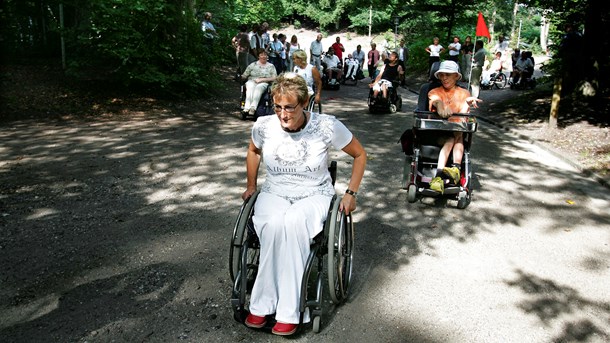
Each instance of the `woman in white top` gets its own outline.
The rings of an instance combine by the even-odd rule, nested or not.
[[[429,70],[434,62],[439,62],[440,60],[440,54],[445,51],[444,47],[439,44],[439,38],[434,36],[433,40],[433,44],[432,44],[425,48],[425,49],[429,54]]]
[[[364,148],[343,123],[333,116],[305,111],[309,96],[306,81],[295,73],[284,73],[279,76],[271,89],[276,115],[260,117],[254,124],[246,158],[247,174],[247,188],[242,195],[243,200],[250,197],[257,191],[257,180],[260,161],[264,161],[266,168],[266,178],[254,206],[253,224],[260,242],[260,261],[257,276],[252,290],[249,308],[250,312],[245,321],[245,325],[252,328],[263,328],[271,315],[275,314],[276,323],[271,332],[278,335],[291,335],[295,333],[300,319],[299,311],[301,283],[312,240],[322,229],[335,190],[328,169],[329,152],[331,148],[344,151],[353,158],[351,175],[348,188],[339,205],[339,210],[348,214],[356,208],[356,194],[363,176],[367,160]],[[309,313],[305,310],[303,322],[310,322]]]
[[[287,71],[292,71],[294,67],[293,61],[292,59],[292,55],[296,50],[300,50],[300,45],[298,42],[297,36],[293,35],[291,38],[289,45],[288,43],[287,45],[288,59],[287,61],[288,65]]]
[[[307,63],[307,56],[305,50],[295,50],[292,55],[294,67],[293,71],[305,79],[308,89],[308,93],[310,97],[309,105],[307,109],[310,111],[313,110],[314,104],[320,104],[320,100],[322,85],[321,75],[318,69],[311,64]],[[311,98],[314,94],[316,95],[312,98]]]

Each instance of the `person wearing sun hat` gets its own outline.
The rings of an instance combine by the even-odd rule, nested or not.
[[[470,106],[477,108],[477,102],[482,101],[471,96],[467,90],[458,86],[457,83],[462,77],[456,62],[448,60],[441,63],[438,71],[433,75],[440,81],[442,86],[433,89],[428,93],[429,103],[429,110],[435,112],[442,118],[446,118],[450,121],[462,121],[466,118],[452,115],[456,113],[470,113]],[[447,136],[443,137],[444,141],[443,146],[439,154],[436,175],[430,182],[430,189],[443,193],[444,191],[444,182],[443,178],[449,178],[450,183],[455,184],[459,184],[461,173],[461,163],[464,149],[462,132],[450,132]],[[451,167],[446,167],[446,165],[449,155],[453,150],[453,163]]]

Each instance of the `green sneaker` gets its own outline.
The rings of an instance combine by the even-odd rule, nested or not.
[[[430,182],[430,189],[431,189],[438,192],[442,194],[444,191],[444,181],[439,177],[434,177]]]
[[[444,168],[443,169],[443,173],[449,176],[455,185],[459,185],[460,179],[460,170],[456,167],[452,167],[450,168],[446,167]]]

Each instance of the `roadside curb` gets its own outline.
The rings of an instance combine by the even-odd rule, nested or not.
[[[520,133],[499,121],[492,118],[477,115],[477,119],[481,120],[504,130],[512,135],[516,136],[520,139],[525,140],[539,147],[572,166],[580,171],[585,176],[594,180],[606,188],[610,189],[610,176],[605,178],[597,173],[584,169],[581,164],[565,157],[565,156],[552,147],[528,136]]]

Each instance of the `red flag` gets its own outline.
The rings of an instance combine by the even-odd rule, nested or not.
[[[476,36],[484,37],[488,37],[488,41],[491,41],[490,33],[489,32],[486,24],[485,21],[481,12],[479,12],[478,15],[478,20],[476,28]]]

